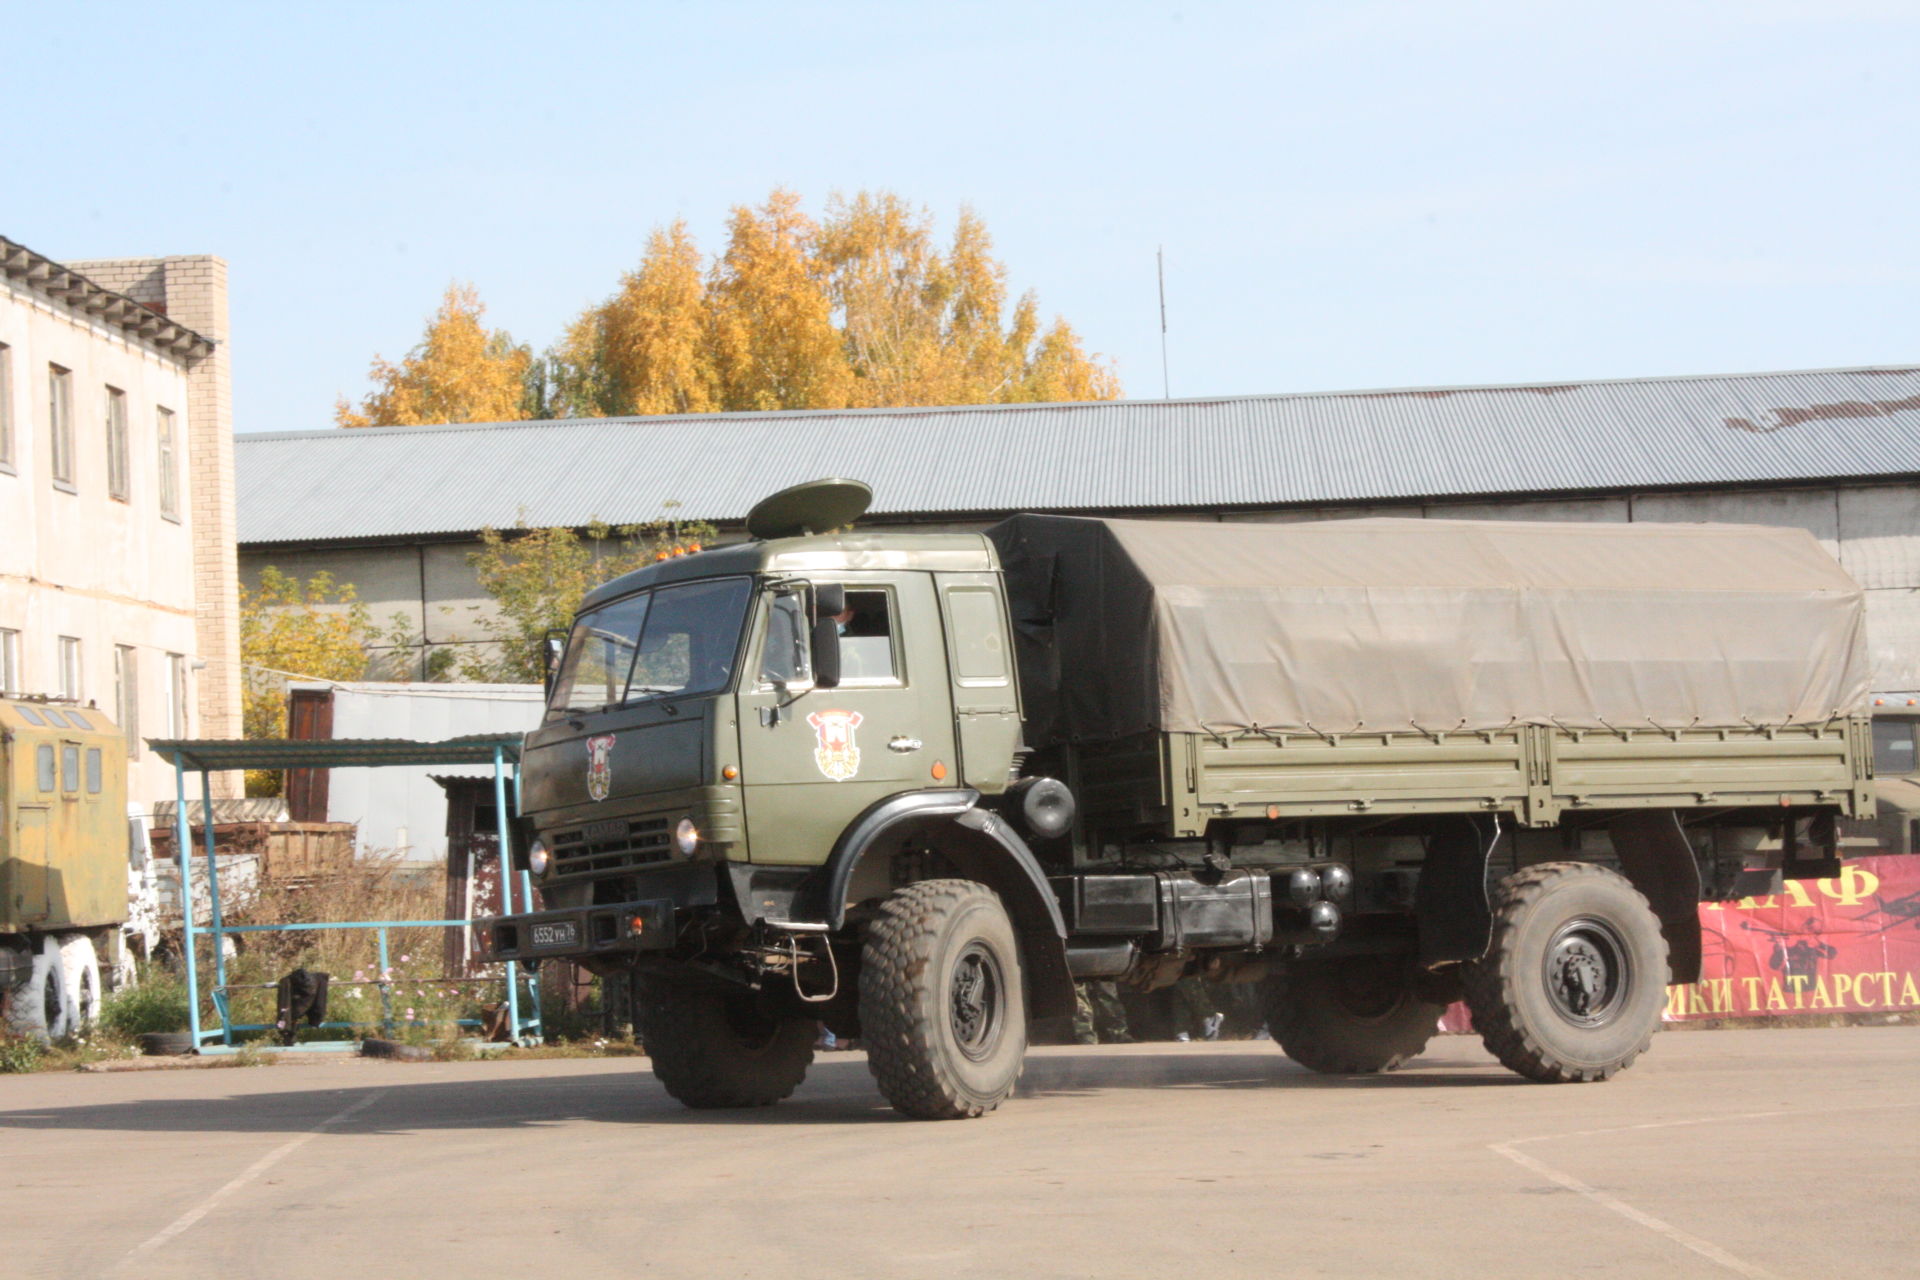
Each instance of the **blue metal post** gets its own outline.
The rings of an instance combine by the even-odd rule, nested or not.
[[[497,743],[493,748],[494,786],[496,807],[501,905],[503,915],[513,914],[513,871],[511,861],[510,818],[507,806],[503,767],[504,757],[503,749]],[[506,964],[506,981],[509,1021],[513,1039],[517,1042],[521,1034],[518,986],[518,966],[510,959]]]
[[[377,929],[378,973],[382,1015],[381,1024],[383,1035],[388,1038],[392,1037],[391,980],[389,960],[388,931],[384,926]]]
[[[225,938],[216,854],[216,837],[209,771],[204,768],[200,771],[202,780],[203,822],[210,897],[210,924],[214,950],[216,1006],[221,1014],[223,1044],[232,1045],[233,1037],[225,1000],[226,972],[224,952]]]
[[[193,916],[191,864],[192,846],[186,813],[185,762],[183,757],[176,755],[176,833],[175,848],[180,871],[184,921],[184,945],[187,983],[189,990],[189,1018],[191,1040],[196,1052],[200,1045],[199,993],[197,983],[196,943]]]

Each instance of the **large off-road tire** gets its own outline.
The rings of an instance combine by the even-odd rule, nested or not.
[[[92,1028],[100,1012],[104,994],[100,965],[93,940],[83,933],[64,936],[59,945],[72,1034],[84,1034]]]
[[[654,979],[638,980],[634,1007],[640,1036],[656,1077],[673,1097],[694,1110],[767,1106],[788,1097],[803,1079],[812,1059],[817,1026],[812,1019],[778,1018],[761,1011],[751,993],[730,991],[719,987]]]
[[[993,1110],[1012,1093],[1023,1066],[1027,1032],[1022,973],[1016,936],[1000,898],[983,884],[958,878],[922,881],[893,892],[882,904],[865,937],[859,983],[860,1020],[870,1068],[884,1097],[901,1113],[917,1119],[975,1118]]]
[[[1503,878],[1495,894],[1493,938],[1486,956],[1466,967],[1466,998],[1485,1046],[1507,1067],[1528,1079],[1549,1083],[1603,1081],[1632,1063],[1659,1029],[1668,978],[1667,944],[1648,902],[1626,879],[1610,870],[1586,863],[1556,862],[1529,867]]]
[[[1268,978],[1263,985],[1263,1002],[1270,1034],[1291,1059],[1313,1071],[1330,1074],[1373,1073],[1395,1069],[1420,1053],[1435,1033],[1445,1006],[1419,998],[1413,965],[1408,957],[1359,955],[1333,961],[1299,964]]]

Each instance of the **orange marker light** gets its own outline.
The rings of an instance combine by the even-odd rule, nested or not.
[[[722,775],[725,780],[730,781],[736,780],[739,776],[739,772],[738,768],[732,765],[725,765],[722,770]]]
[[[636,935],[643,934],[645,927],[645,917],[637,915],[630,919],[630,930],[631,934]]]
[[[947,769],[944,763],[936,760],[931,767],[931,775],[935,781],[943,780],[947,774]]]

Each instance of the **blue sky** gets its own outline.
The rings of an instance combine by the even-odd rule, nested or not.
[[[964,201],[987,220],[1016,291],[1030,288],[1115,362],[1130,396],[1162,393],[1154,249],[1166,246],[1171,388],[1175,396],[1818,367],[1920,361],[1920,3],[1418,4],[805,4],[616,5],[9,6],[0,232],[58,259],[213,251],[231,261],[236,426],[243,431],[328,427],[336,394],[362,394],[370,357],[404,352],[450,279],[473,282],[497,324],[540,347],[636,262],[649,227],[682,216],[711,250],[728,209],[788,184],[817,210],[829,192],[886,187],[931,208],[945,230]]]

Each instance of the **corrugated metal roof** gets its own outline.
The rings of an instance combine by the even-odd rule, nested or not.
[[[497,754],[504,764],[518,761],[522,735],[517,733],[471,735],[431,742],[400,739],[148,739],[148,745],[166,762],[194,770],[374,767],[416,765],[493,764]]]
[[[1920,474],[1920,366],[1775,373],[1180,400],[596,419],[239,435],[237,439],[239,541],[260,544],[468,533],[486,527],[637,523],[664,518],[738,522],[760,496],[823,474],[863,479],[876,491],[872,515],[988,515],[1022,510],[1098,512],[1291,505],[1773,482]]]

